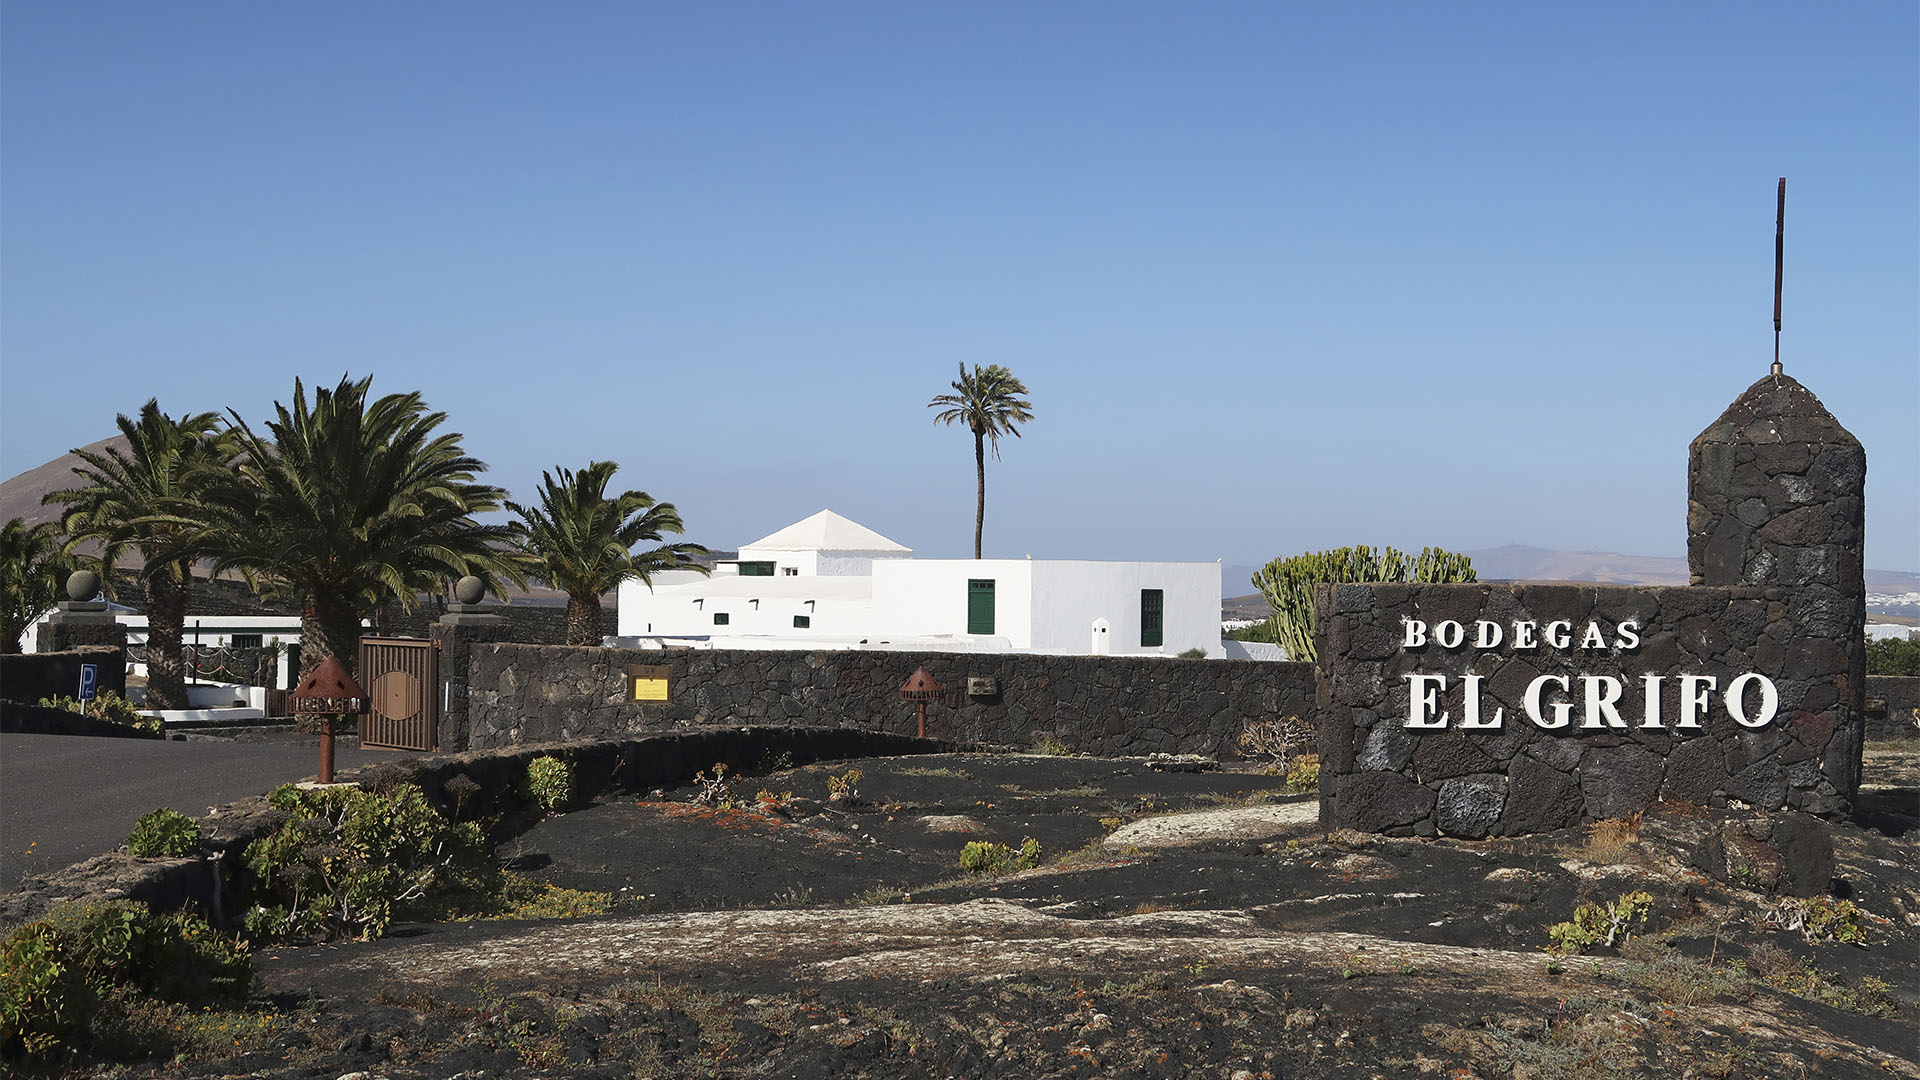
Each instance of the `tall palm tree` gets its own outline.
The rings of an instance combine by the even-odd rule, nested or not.
[[[352,670],[356,666],[361,618],[389,598],[410,607],[420,592],[472,572],[497,588],[499,577],[523,584],[522,560],[511,548],[515,526],[480,524],[473,516],[501,508],[505,492],[474,479],[486,466],[462,451],[459,433],[435,433],[446,414],[429,411],[418,391],[369,399],[370,378],[354,381],[345,376],[334,389],[316,388],[311,406],[298,379],[292,407],[275,402],[276,417],[259,433],[232,411],[230,434],[238,453],[233,469],[221,471],[204,496],[208,523],[189,548],[211,558],[216,570],[232,569],[303,599],[302,675],[331,654]]]
[[[537,563],[531,575],[568,594],[567,645],[594,645],[600,643],[600,594],[632,578],[648,584],[655,572],[684,567],[708,572],[707,568],[687,560],[709,553],[702,545],[684,542],[658,545],[635,553],[635,544],[660,541],[664,535],[684,532],[682,520],[673,504],[657,502],[645,492],[631,489],[609,499],[606,486],[619,466],[612,461],[593,461],[578,473],[557,467],[558,479],[544,471],[538,508],[508,501],[507,507],[526,521],[525,547]]]
[[[68,535],[67,548],[89,541],[100,543],[103,576],[111,593],[113,571],[120,556],[131,548],[144,560],[136,574],[148,595],[148,706],[155,709],[187,708],[182,641],[192,563],[180,542],[197,528],[194,516],[201,476],[219,470],[230,455],[217,429],[219,415],[208,411],[175,419],[162,412],[154,398],[142,406],[137,421],[121,413],[115,420],[128,446],[73,451],[83,462],[74,469],[81,486],[49,493],[42,502],[64,504],[61,527]]]
[[[959,379],[951,384],[954,393],[936,395],[927,407],[943,409],[934,419],[936,423],[963,423],[974,435],[977,478],[976,522],[974,536],[974,558],[981,559],[985,496],[985,447],[991,442],[996,460],[1000,459],[998,438],[1003,433],[1021,437],[1017,425],[1032,420],[1031,403],[1023,397],[1030,391],[1002,365],[976,366],[970,374],[961,362]]]
[[[63,552],[58,527],[50,521],[29,526],[17,516],[0,527],[0,654],[15,654],[19,652],[22,637],[42,615],[53,609],[60,596],[72,564]]]

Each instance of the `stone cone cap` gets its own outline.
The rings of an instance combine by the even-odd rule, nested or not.
[[[1710,425],[1693,442],[1694,447],[1706,443],[1782,444],[1789,443],[1860,446],[1859,442],[1825,407],[1813,393],[1789,376],[1769,374],[1748,388]]]

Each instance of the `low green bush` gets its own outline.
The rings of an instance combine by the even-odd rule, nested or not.
[[[1038,867],[1041,857],[1041,846],[1033,838],[1026,838],[1017,853],[1005,843],[973,841],[963,845],[959,859],[961,868],[970,874],[993,875]]]
[[[129,852],[134,856],[141,858],[164,857],[177,858],[197,854],[201,841],[201,834],[197,821],[171,809],[163,808],[151,811],[139,818],[128,839]]]
[[[65,1046],[84,1048],[98,1042],[88,1033],[95,1027],[115,1028],[120,1016],[149,998],[191,1004],[217,1000],[237,1001],[244,998],[251,981],[251,959],[244,943],[213,929],[203,918],[184,912],[157,914],[138,901],[113,901],[96,904],[67,904],[55,909],[47,918],[20,926],[0,941],[0,1056],[48,1058]]]
[[[1920,676],[1920,638],[1909,638],[1905,639],[1885,638],[1867,643],[1867,674],[1872,675],[1897,676]]]
[[[1552,943],[1548,951],[1560,954],[1578,953],[1593,945],[1615,946],[1624,942],[1644,927],[1653,902],[1652,895],[1642,890],[1622,895],[1613,903],[1588,903],[1577,908],[1571,921],[1555,924],[1549,928],[1549,936]]]
[[[479,888],[487,850],[479,825],[453,822],[432,807],[417,786],[400,785],[378,794],[347,786],[304,790],[287,784],[270,794],[270,804],[291,818],[274,833],[247,846],[244,860],[254,876],[254,903],[245,916],[247,931],[261,938],[297,940],[379,937],[394,919],[426,911],[450,895]]]
[[[548,812],[564,810],[574,803],[576,796],[576,776],[573,765],[562,759],[544,755],[534,759],[528,764],[526,782],[530,799]]]
[[[1319,787],[1320,763],[1317,755],[1303,754],[1296,756],[1286,774],[1286,783],[1288,790],[1295,792],[1305,792],[1315,790]]]
[[[124,725],[148,732],[160,732],[164,726],[159,719],[146,716],[129,700],[112,691],[105,691],[86,702],[69,696],[59,695],[39,699],[37,704],[43,707],[58,709]]]

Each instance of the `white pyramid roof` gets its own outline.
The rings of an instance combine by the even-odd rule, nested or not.
[[[832,511],[826,509],[756,541],[742,546],[741,550],[828,551],[912,553],[910,549]]]

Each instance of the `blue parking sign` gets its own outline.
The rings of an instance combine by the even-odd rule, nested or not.
[[[98,664],[85,663],[81,665],[78,699],[84,701],[91,700],[96,697],[98,670]]]

